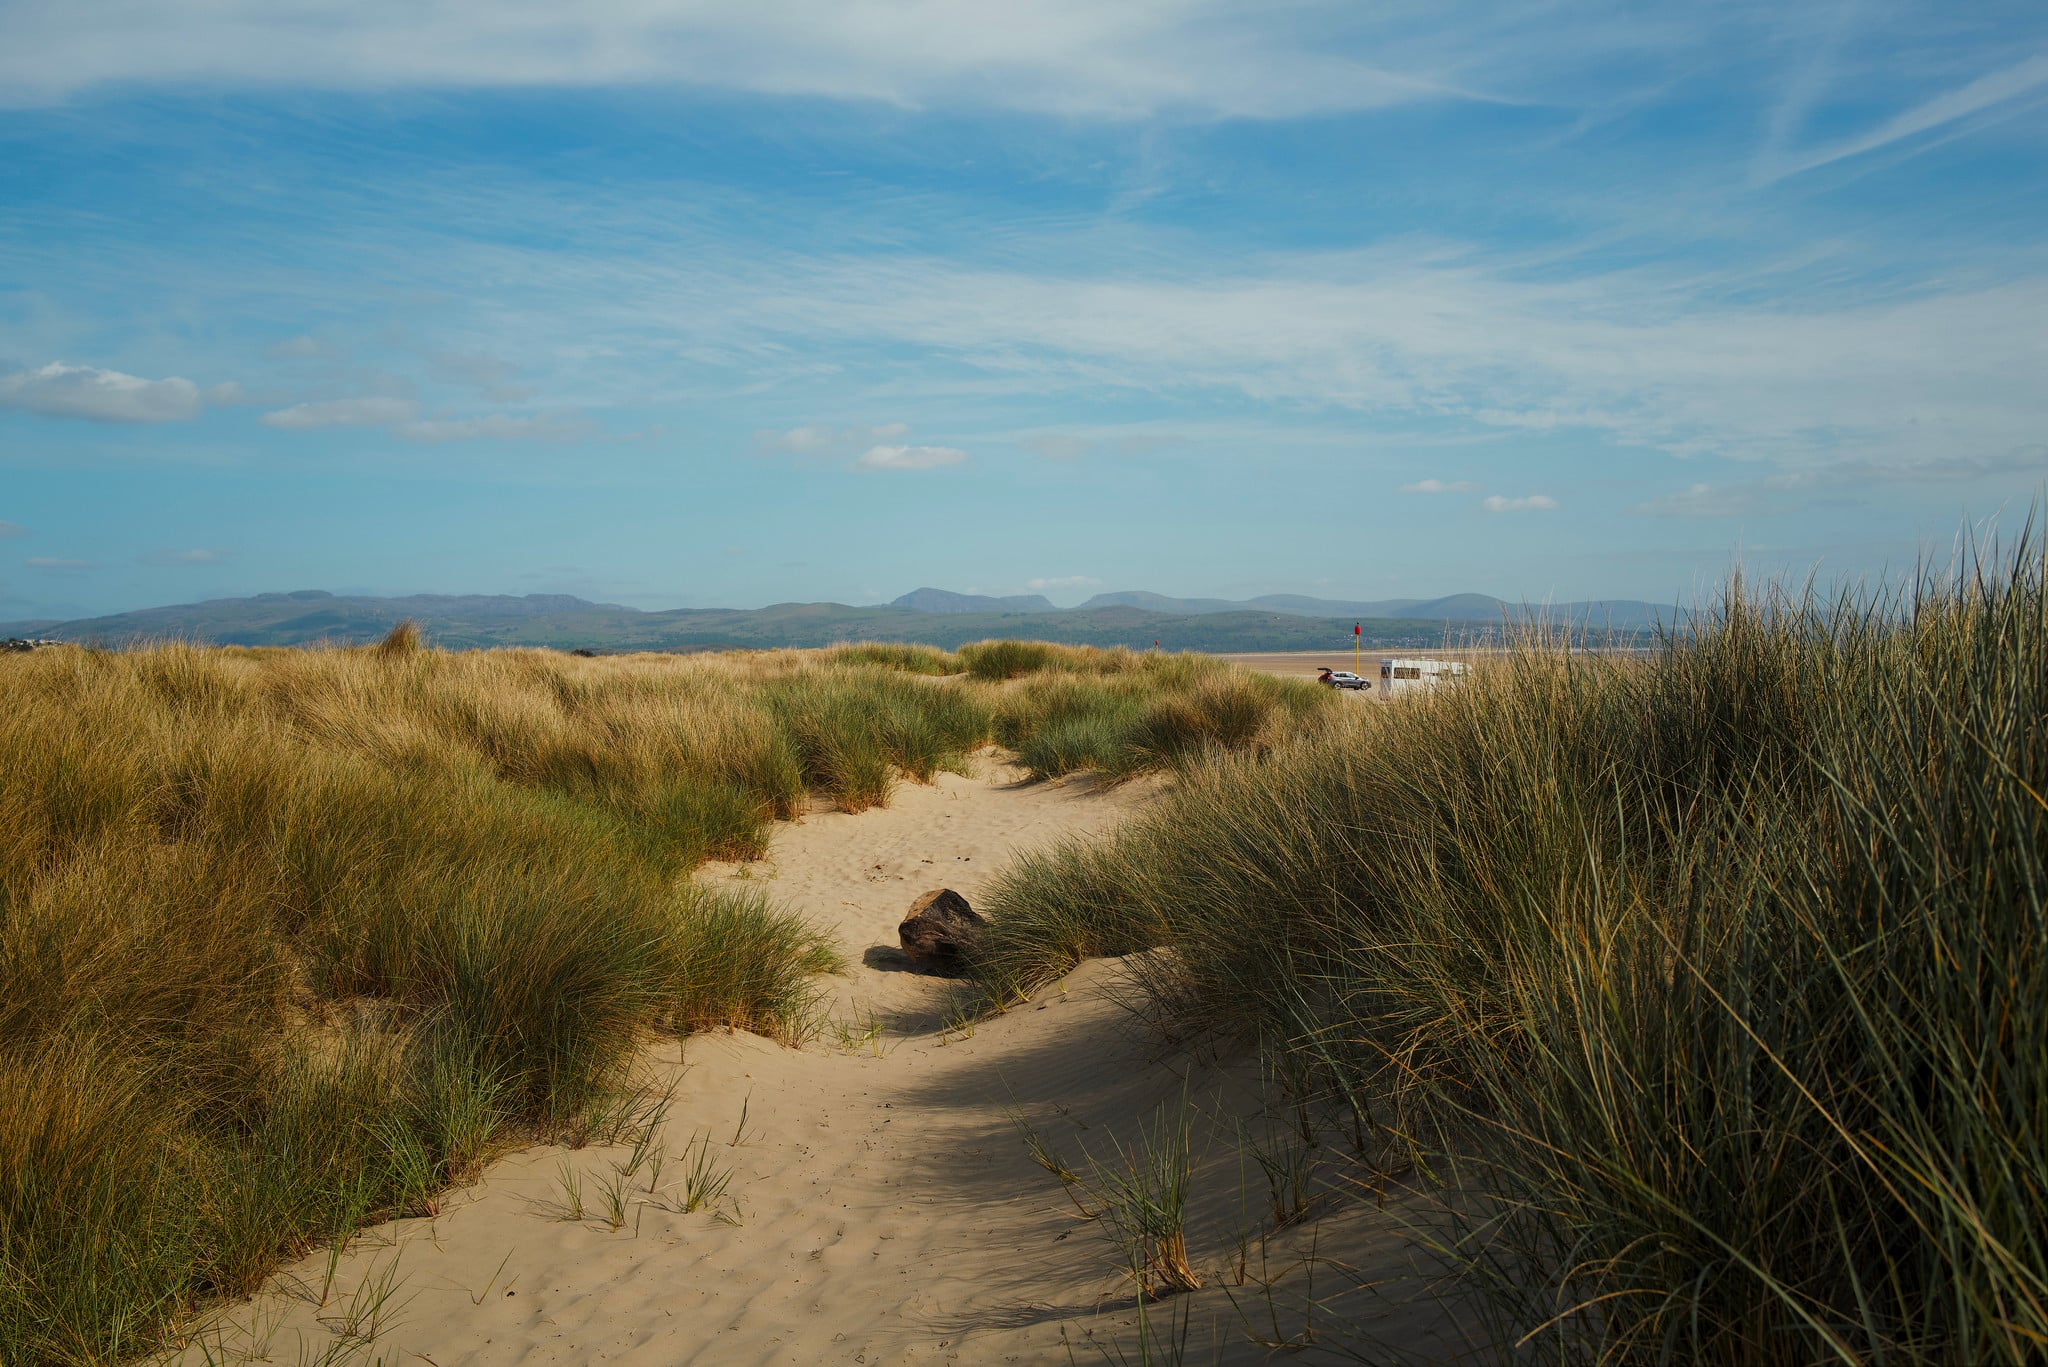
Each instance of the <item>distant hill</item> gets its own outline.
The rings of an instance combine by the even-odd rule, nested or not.
[[[1099,594],[1074,609],[1059,609],[1042,595],[974,596],[924,586],[882,606],[787,602],[760,609],[682,609],[653,612],[561,594],[358,596],[311,589],[159,607],[82,620],[0,623],[0,635],[34,636],[112,646],[171,639],[227,645],[264,646],[361,643],[378,639],[400,620],[416,620],[435,643],[452,648],[508,646],[670,651],[821,646],[854,640],[921,642],[950,648],[989,637],[1033,638],[1070,643],[1216,651],[1311,650],[1349,645],[1351,623],[1362,623],[1367,645],[1421,647],[1497,636],[1504,621],[1535,616],[1585,629],[1597,640],[1636,633],[1674,619],[1674,610],[1632,600],[1604,600],[1520,607],[1484,594],[1459,594],[1435,599],[1337,600],[1275,594],[1244,601],[1175,597],[1138,590]]]
[[[833,603],[785,603],[759,609],[690,609],[650,612],[562,595],[366,597],[307,590],[162,607],[69,622],[0,623],[0,635],[33,635],[110,648],[163,639],[248,647],[375,642],[400,620],[416,620],[433,644],[451,648],[527,646],[608,651],[695,651],[723,649],[816,647],[851,641],[919,642],[948,648],[995,636],[1070,643],[1223,652],[1348,649],[1353,621],[1362,622],[1367,646],[1423,648],[1488,639],[1499,632],[1499,619],[1468,623],[1343,613],[1341,621],[1300,613],[1241,607],[1226,611],[1175,612],[1117,603],[1063,610],[929,611],[896,604],[864,607]]]
[[[320,590],[301,590],[154,608],[42,626],[33,634],[83,643],[123,645],[150,640],[184,640],[227,645],[299,645],[331,640],[347,643],[378,639],[400,620],[413,619],[434,632],[445,633],[449,644],[488,644],[569,630],[568,622],[587,623],[600,630],[639,614],[636,610],[563,595],[415,595],[391,598],[343,596]],[[0,624],[0,634],[19,634],[11,624]]]
[[[963,594],[924,586],[892,601],[891,605],[928,613],[951,614],[990,612],[1053,612],[1058,610],[1050,600],[1040,595],[1022,595],[1002,597]]]
[[[1354,617],[1375,616],[1395,617],[1426,600],[1403,598],[1362,602],[1325,600],[1297,595],[1264,595],[1247,601],[1261,609],[1302,615],[1340,617],[1349,615]]]
[[[1085,611],[1109,607],[1128,607],[1176,615],[1194,615],[1255,610],[1250,603],[1231,600],[1196,598],[1178,598],[1146,591],[1118,591],[1094,595],[1075,610]]]
[[[1676,615],[1672,607],[1631,600],[1597,600],[1551,604],[1517,605],[1485,594],[1467,593],[1427,600],[1395,599],[1369,601],[1324,600],[1296,595],[1266,595],[1243,601],[1201,598],[1176,598],[1144,591],[1120,591],[1095,595],[1078,610],[1112,606],[1130,606],[1173,615],[1200,615],[1255,611],[1323,618],[1374,618],[1440,622],[1496,624],[1506,619],[1540,618],[1547,621],[1628,631],[1672,623]]]

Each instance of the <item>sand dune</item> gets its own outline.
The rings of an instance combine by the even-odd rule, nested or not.
[[[658,1136],[667,1158],[620,1180],[628,1147],[533,1148],[495,1164],[475,1187],[448,1195],[439,1215],[367,1230],[332,1265],[324,1251],[284,1271],[256,1301],[223,1311],[182,1359],[346,1360],[436,1363],[979,1363],[1137,1360],[1134,1288],[1098,1225],[1080,1219],[1055,1182],[1030,1161],[1006,1108],[1014,1107],[1068,1150],[1107,1159],[1160,1107],[1192,1109],[1199,1156],[1189,1243],[1208,1286],[1147,1310],[1155,1328],[1185,1313],[1190,1362],[1264,1360],[1245,1328],[1297,1335],[1310,1296],[1383,1341],[1366,1356],[1450,1360],[1463,1342],[1452,1316],[1421,1292],[1420,1263],[1397,1221],[1427,1216],[1421,1203],[1330,1203],[1326,1213],[1253,1245],[1245,1283],[1234,1286],[1235,1229],[1259,1219],[1265,1189],[1243,1159],[1238,1126],[1257,1123],[1262,1088],[1250,1062],[1169,1051],[1118,998],[1116,964],[1089,964],[1035,1002],[965,1028],[943,1029],[949,985],[911,970],[894,948],[896,922],[917,892],[945,884],[973,899],[1010,853],[1071,833],[1104,829],[1146,796],[1142,785],[1100,791],[1085,781],[1029,785],[1002,769],[900,788],[891,807],[854,816],[827,811],[778,829],[766,862],[704,869],[703,878],[759,880],[839,937],[855,967],[832,987],[831,1011],[844,1030],[794,1051],[751,1036],[701,1036],[648,1051],[647,1077],[674,1092]],[[688,1213],[686,1171],[695,1155],[731,1177],[720,1199]],[[604,1186],[624,1181],[623,1225],[611,1227]],[[1329,1260],[1311,1278],[1299,1265],[1310,1247]],[[572,1218],[570,1185],[580,1188],[583,1217]],[[1308,1361],[1328,1356],[1327,1331]]]

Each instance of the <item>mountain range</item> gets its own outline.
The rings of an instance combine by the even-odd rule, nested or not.
[[[1431,599],[1330,600],[1294,595],[1266,595],[1246,600],[1172,597],[1146,591],[1120,591],[1097,594],[1073,609],[1061,610],[1041,595],[998,597],[959,593],[927,587],[900,596],[890,605],[934,613],[1087,611],[1118,606],[1181,617],[1253,612],[1322,618],[1382,619],[1495,624],[1509,618],[1540,617],[1545,620],[1623,630],[1647,629],[1676,620],[1675,609],[1636,600],[1590,600],[1544,605],[1518,605],[1484,594],[1466,593]]]
[[[1534,616],[1575,626],[1595,641],[1634,635],[1675,618],[1672,610],[1632,601],[1588,602],[1525,609],[1479,593],[1427,600],[1340,601],[1279,594],[1245,601],[1177,598],[1138,591],[1100,594],[1075,608],[1059,609],[1040,595],[995,597],[922,588],[883,606],[788,602],[758,609],[686,609],[647,611],[565,595],[429,595],[374,597],[304,590],[152,608],[73,621],[0,623],[0,633],[110,646],[171,639],[226,645],[285,646],[320,643],[353,644],[376,640],[402,619],[417,621],[433,643],[454,649],[521,645],[606,651],[813,647],[858,640],[925,643],[948,648],[990,637],[1032,638],[1071,643],[1227,652],[1332,649],[1348,644],[1356,622],[1368,646],[1426,647],[1497,636],[1506,621]]]
[[[1591,600],[1541,605],[1517,605],[1485,594],[1464,593],[1431,599],[1329,600],[1294,595],[1266,595],[1246,600],[1171,597],[1143,591],[1121,591],[1094,595],[1075,610],[1122,606],[1178,615],[1200,615],[1257,610],[1304,617],[1498,623],[1507,618],[1540,617],[1545,620],[1632,630],[1674,621],[1675,609],[1635,600]]]

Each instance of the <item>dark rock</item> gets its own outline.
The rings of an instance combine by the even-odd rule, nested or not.
[[[954,969],[961,967],[972,950],[975,938],[985,922],[956,891],[941,888],[930,891],[917,898],[899,929],[899,940],[904,951],[914,962],[927,967]]]

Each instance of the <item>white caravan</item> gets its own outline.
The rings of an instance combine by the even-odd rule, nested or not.
[[[1379,694],[1384,700],[1407,693],[1427,693],[1443,686],[1462,682],[1469,670],[1465,663],[1424,657],[1394,657],[1382,659],[1380,666]]]

